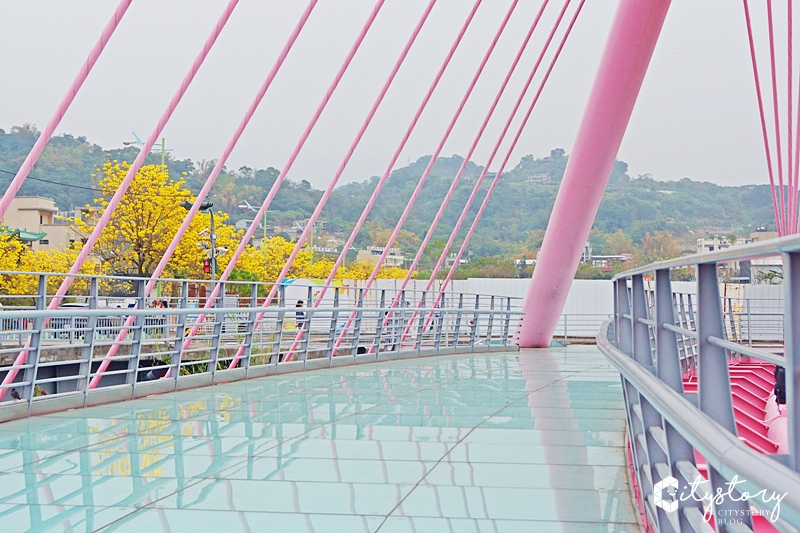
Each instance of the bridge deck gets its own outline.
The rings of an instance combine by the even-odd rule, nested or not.
[[[0,424],[0,529],[5,533],[20,531],[200,531],[433,532],[638,532],[625,469],[624,418],[619,379],[594,346],[559,349],[435,357],[272,377]]]

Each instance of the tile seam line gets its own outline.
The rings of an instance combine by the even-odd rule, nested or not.
[[[208,476],[201,478],[174,492],[157,499],[137,509],[130,513],[92,531],[98,532],[114,526],[114,524],[119,523],[141,511],[149,508],[153,508],[160,501],[166,498],[193,487],[196,485],[213,478],[222,472],[229,469],[239,467],[246,463],[246,460],[238,462]],[[290,442],[319,429],[364,412],[354,413],[319,425],[276,445],[252,457],[259,457],[261,453],[264,453],[273,449],[280,445]],[[427,390],[436,390],[436,387],[428,387],[406,395],[398,396],[397,399],[405,398],[413,396]],[[387,405],[392,402],[377,404],[365,410],[366,411],[380,405]]]
[[[496,416],[508,407],[522,400],[570,377],[578,375],[585,371],[593,370],[598,368],[603,365],[599,365],[579,371],[573,372],[567,376],[563,376],[532,391],[527,392],[523,395],[505,405],[495,413],[489,416],[480,423],[472,428],[445,453],[434,465],[429,471],[425,473],[408,494],[386,515],[381,523],[373,533],[378,533],[386,522],[398,508],[400,508],[405,500],[426,480],[427,476],[447,458],[453,450],[457,447],[473,433],[477,429],[487,423],[492,417]]]

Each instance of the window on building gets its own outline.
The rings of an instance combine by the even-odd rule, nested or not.
[[[44,216],[40,215],[40,224],[43,224],[43,217]]]
[[[39,239],[39,244],[44,245],[49,245],[49,240],[47,239],[41,239],[40,241]]]

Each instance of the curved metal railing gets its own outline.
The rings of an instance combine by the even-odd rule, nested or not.
[[[800,348],[800,236],[796,236],[664,261],[619,274],[615,279],[615,317],[604,324],[597,338],[600,349],[621,374],[629,431],[631,452],[639,499],[653,528],[660,532],[712,531],[706,519],[715,519],[716,531],[740,532],[753,531],[754,516],[761,514],[781,531],[797,531],[800,526],[800,366]],[[784,326],[784,347],[743,343],[731,335],[719,291],[718,263],[745,260],[770,255],[783,256]],[[738,435],[734,412],[729,367],[732,358],[751,358],[786,368],[786,405],[789,433],[788,454],[760,454],[743,443]],[[671,268],[697,267],[697,288],[691,320],[687,320],[670,282]],[[697,373],[697,394],[684,394],[683,375],[688,372]],[[695,450],[706,460],[708,483],[699,474]],[[671,487],[679,490],[670,497],[665,490]]]
[[[59,275],[38,274],[38,292],[21,305],[5,305],[0,311],[0,421],[41,413],[103,403],[179,389],[295,371],[436,354],[516,349],[510,343],[520,305],[516,298],[448,292],[439,307],[430,307],[438,294],[333,286],[322,305],[313,309],[311,304],[320,284],[297,287],[282,285],[272,306],[264,302],[265,284],[253,283],[226,284],[214,306],[200,319],[205,296],[191,284],[210,283],[187,280],[164,280],[175,287],[163,287],[160,295],[144,298],[144,279],[85,277],[86,287],[57,309],[49,310],[48,278]],[[101,282],[122,280],[132,285],[133,295],[117,296],[101,293]],[[351,312],[355,317],[341,347],[334,344]],[[124,336],[120,333],[129,317],[136,317]],[[187,333],[198,325],[198,333],[187,343]],[[420,297],[430,305],[416,308]],[[432,320],[423,324],[421,317],[430,316]],[[395,297],[401,304],[392,308]]]

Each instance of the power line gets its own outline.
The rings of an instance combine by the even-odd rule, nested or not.
[[[96,188],[88,187],[55,181],[28,175],[27,179],[56,185],[71,188],[85,190],[107,194],[103,190]],[[165,197],[186,198],[185,196],[144,193],[133,193],[129,192],[128,194],[132,196],[153,197]],[[5,174],[16,175],[16,172],[9,171],[4,169],[0,169],[0,172]]]

